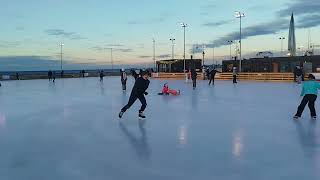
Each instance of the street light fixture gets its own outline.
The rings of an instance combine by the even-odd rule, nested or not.
[[[154,68],[155,72],[156,70],[156,64],[155,51],[155,40],[153,37],[153,54]]]
[[[229,43],[229,51],[230,55],[229,56],[230,60],[232,60],[232,56],[231,53],[232,55],[231,51],[232,53],[231,47],[232,49],[232,43],[235,41],[230,40],[226,41]]]
[[[113,61],[113,48],[107,48],[105,49],[110,50],[110,60],[112,68],[112,73],[114,68]]]
[[[184,30],[184,53],[183,57],[184,61],[184,72],[186,72],[186,61],[185,56],[186,58],[185,53],[186,44],[185,39],[185,30],[188,25],[185,23],[184,22],[180,23],[181,26]]]
[[[63,67],[62,69],[62,61],[63,57],[62,59],[63,53],[63,47],[64,45],[61,41],[60,46],[60,60],[61,60],[60,65],[60,69],[62,72]]]
[[[279,38],[281,41],[281,57],[283,54],[283,40],[285,40],[285,37],[281,37]]]
[[[174,49],[175,43],[173,42],[177,39],[171,38],[170,37],[170,41],[172,42],[172,61],[174,58]]]
[[[235,13],[235,17],[240,19],[240,41],[239,39],[240,47],[240,52],[239,57],[240,57],[239,61],[240,59],[239,68],[240,73],[242,69],[241,67],[242,63],[241,65],[242,55],[242,18],[245,17],[245,14],[239,11],[236,11]]]

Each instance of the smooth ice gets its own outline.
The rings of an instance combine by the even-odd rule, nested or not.
[[[209,87],[206,82],[199,80],[197,90],[192,90],[192,85],[179,80],[152,80],[147,98],[148,106],[145,113],[148,119],[140,122],[137,117],[140,101],[125,113],[123,119],[119,120],[117,116],[120,109],[128,100],[133,81],[131,76],[128,83],[128,93],[122,93],[119,77],[107,77],[102,84],[97,78],[57,80],[54,85],[46,80],[14,81],[2,82],[0,89],[0,180],[164,180],[207,180],[211,179],[224,180],[302,180],[320,180],[320,123],[309,119],[309,109],[305,110],[303,118],[297,122],[291,119],[300,101],[300,86],[292,83],[242,82],[234,86],[230,81],[218,81],[214,87]],[[169,82],[169,86],[182,92],[181,96],[157,96],[164,82]]]

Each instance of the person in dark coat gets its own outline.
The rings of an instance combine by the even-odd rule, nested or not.
[[[64,78],[64,71],[62,69],[61,74],[61,78]]]
[[[210,82],[209,80],[209,85],[211,85],[211,81],[214,86],[215,81],[215,77],[216,73],[222,73],[216,70],[217,69],[212,69],[209,74]]]
[[[135,80],[139,77],[139,76],[134,69],[131,69],[130,71],[132,76],[133,76]]]
[[[53,73],[50,69],[50,71],[48,71],[48,78],[50,82],[52,79]]]
[[[300,84],[302,80],[302,76],[303,74],[302,70],[300,66],[297,66],[296,69],[296,81],[299,85]]]
[[[123,68],[120,70],[121,76],[122,90],[125,91],[126,91],[126,85],[127,79],[127,75],[124,68]]]
[[[137,80],[136,80],[129,99],[128,104],[124,106],[121,110],[119,114],[119,118],[122,118],[124,112],[132,106],[137,99],[139,99],[142,105],[139,111],[139,118],[141,118],[143,119],[147,117],[143,113],[147,105],[146,100],[144,95],[148,95],[149,94],[145,91],[148,89],[150,81],[148,80],[148,76],[147,72],[141,72],[141,77],[137,78]]]
[[[191,77],[193,84],[193,89],[197,88],[196,87],[197,73],[195,69],[192,69],[191,72]]]
[[[99,74],[100,80],[100,82],[102,82],[104,77],[104,73],[102,69]]]
[[[237,72],[237,68],[235,67],[233,67],[233,74],[232,72],[233,78],[233,84],[236,84],[237,82],[237,74],[238,76]]]
[[[55,76],[55,72],[53,70],[52,75],[53,82],[55,82],[56,77]]]
[[[16,72],[16,80],[20,80],[20,76],[18,72]]]

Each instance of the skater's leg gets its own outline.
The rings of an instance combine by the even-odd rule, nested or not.
[[[237,83],[236,77],[237,79],[236,75],[233,75],[233,83]]]
[[[212,79],[212,77],[210,77],[209,85],[211,85]]]
[[[315,107],[315,102],[317,98],[317,96],[315,95],[309,95],[309,101],[308,106],[310,110],[311,116],[312,117],[316,117],[316,111],[314,105]]]
[[[302,100],[298,108],[297,112],[295,116],[300,117],[301,117],[303,111],[305,107],[309,100],[308,101],[308,97],[309,96],[305,95]]]
[[[146,109],[147,103],[145,98],[144,95],[139,96],[138,98],[140,101],[142,105],[139,111],[140,113],[144,111]]]
[[[123,112],[124,112],[132,106],[137,99],[137,97],[135,95],[131,94],[127,105],[126,105],[120,110]]]
[[[212,80],[213,86],[215,83],[215,77],[213,77]]]

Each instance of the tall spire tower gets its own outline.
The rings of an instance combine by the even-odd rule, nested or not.
[[[288,47],[289,55],[292,56],[296,56],[296,43],[295,32],[294,17],[292,12],[290,23],[289,32],[288,43]]]

